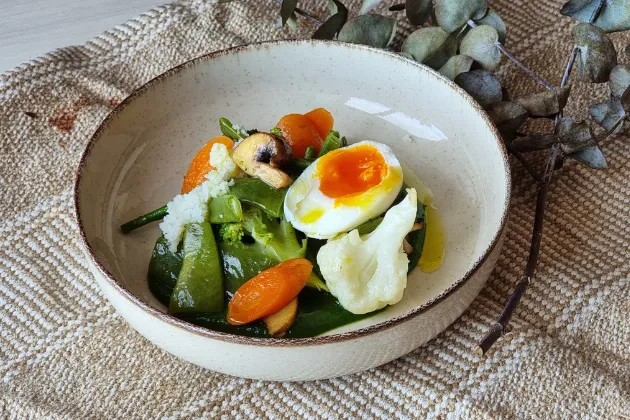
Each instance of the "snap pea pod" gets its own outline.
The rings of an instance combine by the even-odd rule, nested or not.
[[[167,241],[162,235],[156,242],[149,265],[148,274],[148,285],[150,290],[157,299],[162,303],[168,307],[171,295],[176,284],[178,275],[180,274],[183,258],[183,248],[181,245],[175,253],[170,251]]]
[[[224,283],[227,295],[231,296],[247,281],[267,269],[277,265],[277,262],[269,258],[262,251],[257,253],[257,244],[246,245],[240,242],[221,242],[219,245],[222,259],[224,276]]]
[[[209,222],[213,224],[241,222],[244,220],[242,208],[240,201],[235,195],[227,194],[229,195],[224,195],[211,199],[208,206]]]
[[[322,146],[320,150],[319,157],[323,156],[329,152],[343,147],[347,146],[347,141],[345,137],[341,137],[338,131],[331,130],[327,135]]]
[[[181,270],[178,276],[176,285],[171,296],[169,308],[169,313],[194,312],[219,312],[223,310],[224,302],[223,270],[217,245],[215,241],[211,225],[205,221],[200,223],[191,223],[187,225],[184,233],[183,246],[184,255]]]
[[[279,218],[282,214],[284,199],[288,188],[279,189],[273,188],[257,178],[239,178],[234,180],[234,184],[230,189],[230,193],[238,198],[241,202],[252,205],[259,208],[272,217]]]

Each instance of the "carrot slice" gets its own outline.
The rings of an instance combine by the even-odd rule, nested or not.
[[[324,108],[318,108],[304,114],[313,124],[316,128],[321,138],[324,139],[327,135],[329,131],[333,129],[334,120],[330,112]]]
[[[230,150],[233,146],[234,142],[229,138],[225,136],[220,136],[212,139],[199,150],[191,162],[187,172],[185,176],[181,191],[182,194],[186,194],[206,180],[205,176],[211,171],[216,169],[210,163],[210,152],[214,144],[219,143],[223,144]]]
[[[293,156],[299,158],[303,158],[306,151],[307,147],[311,146],[315,147],[318,154],[323,143],[323,139],[320,135],[315,125],[305,115],[299,114],[288,114],[280,119],[276,126],[280,129],[286,141],[291,147]]]
[[[228,322],[233,325],[243,325],[275,313],[281,310],[291,302],[305,286],[312,271],[312,262],[302,258],[297,258],[282,262],[276,266],[262,272],[245,283],[237,290],[229,303],[227,317]]]

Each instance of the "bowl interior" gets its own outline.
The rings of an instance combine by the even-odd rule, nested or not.
[[[352,142],[369,139],[388,144],[405,167],[405,179],[413,186],[415,176],[431,188],[444,222],[447,242],[444,266],[432,275],[415,270],[409,278],[407,289],[401,302],[370,318],[331,332],[342,332],[376,324],[406,313],[424,304],[455,284],[482,259],[500,229],[507,199],[509,176],[505,155],[494,130],[476,104],[451,83],[424,67],[389,53],[347,44],[302,41],[273,43],[246,47],[201,58],[159,77],[121,104],[96,134],[84,159],[77,189],[78,210],[87,241],[98,261],[117,281],[142,301],[161,310],[166,310],[152,295],[147,286],[146,273],[153,245],[160,233],[157,223],[124,236],[118,228],[120,224],[163,205],[179,192],[184,174],[192,157],[209,138],[220,134],[217,121],[220,116],[246,127],[268,130],[285,114],[305,112],[323,106],[333,113],[336,128]]]

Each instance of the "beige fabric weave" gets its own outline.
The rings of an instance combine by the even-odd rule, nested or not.
[[[499,264],[484,290],[459,320],[429,344],[390,364],[356,375],[311,383],[268,383],[238,379],[203,370],[164,353],[128,327],[104,299],[87,270],[71,211],[71,190],[75,166],[89,136],[116,103],[152,77],[195,56],[234,45],[267,39],[309,36],[314,28],[302,20],[298,33],[274,28],[279,6],[269,0],[215,5],[200,1],[179,2],[153,10],[81,46],[60,49],[0,77],[0,418],[133,418],[221,416],[230,417],[336,417],[573,418],[630,418],[630,146],[626,132],[605,143],[610,170],[596,172],[575,164],[566,165],[553,182],[539,272],[514,319],[514,329],[485,358],[474,357],[475,344],[498,314],[526,262],[536,188],[517,162],[513,163],[515,186],[508,237]],[[572,22],[557,13],[562,1],[497,0],[490,4],[502,14],[509,28],[508,47],[552,83],[558,83],[570,46],[569,32]],[[498,74],[516,96],[540,88],[510,64],[504,64]],[[604,90],[579,85],[567,113],[575,113]],[[326,2],[302,0],[300,6],[323,15]],[[620,52],[630,39],[616,34],[615,40]],[[356,12],[358,1],[347,2]]]

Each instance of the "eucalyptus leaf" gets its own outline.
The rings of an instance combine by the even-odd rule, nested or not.
[[[331,17],[337,13],[338,11],[337,3],[333,0],[328,0],[328,6],[330,14]],[[344,7],[345,9],[345,6]]]
[[[565,154],[569,154],[581,149],[595,145],[595,137],[591,127],[586,121],[582,121],[579,123],[574,124],[567,134],[561,137],[561,148]]]
[[[583,22],[589,22],[592,15],[601,2],[604,1],[605,3],[594,24],[607,32],[611,32],[624,31],[630,29],[630,0],[569,0],[562,8],[560,12],[562,14]]]
[[[464,37],[460,46],[460,53],[469,56],[479,63],[484,70],[492,70],[498,66],[501,60],[501,53],[497,45],[499,36],[497,32],[492,26],[486,25],[479,25],[468,32]]]
[[[609,84],[612,96],[621,97],[625,91],[630,85],[630,70],[626,66],[622,65],[616,65],[611,71],[609,77]]]
[[[440,73],[451,80],[453,80],[461,73],[468,72],[473,64],[473,59],[465,55],[457,55],[450,58],[439,70]]]
[[[400,51],[402,52],[398,52],[398,54],[406,58],[413,60],[415,60],[413,56],[409,53],[405,52]]]
[[[574,152],[567,155],[568,157],[573,159],[592,168],[597,169],[604,169],[608,167],[604,154],[598,146],[594,145]]]
[[[282,22],[283,26],[286,23],[294,12],[297,5],[297,0],[283,0],[281,6],[280,14],[281,14]]]
[[[297,28],[298,23],[297,21],[297,17],[295,13],[292,13],[288,20],[287,18],[286,24],[291,30],[295,31]]]
[[[526,136],[514,138],[510,145],[510,149],[515,152],[530,152],[547,149],[560,141],[559,137],[553,134],[543,133],[531,133]]]
[[[557,88],[552,91],[547,90],[524,98],[517,99],[516,102],[523,106],[529,112],[531,116],[540,117],[545,117],[557,114],[565,107],[570,93],[571,88],[570,85],[561,88]]]
[[[468,93],[484,108],[492,104],[502,100],[503,92],[499,80],[490,72],[483,70],[476,70],[472,71],[461,73],[455,77],[454,81]]]
[[[502,101],[494,103],[487,108],[488,114],[497,127],[504,141],[509,145],[516,136],[516,133],[529,117],[527,110],[517,103]]]
[[[361,7],[358,14],[362,15],[367,13],[384,0],[363,0]]]
[[[498,38],[499,42],[503,44],[505,43],[507,33],[507,29],[505,24],[501,17],[492,9],[488,8],[486,15],[482,18],[474,22],[480,25],[488,25],[494,28],[497,32],[499,37]]]
[[[439,27],[425,27],[412,32],[403,43],[401,51],[412,55],[417,62],[424,62],[437,53],[440,49],[449,48],[452,52],[453,48],[452,42],[447,42],[451,36],[448,33]],[[456,42],[453,49],[457,48]]]
[[[603,30],[591,24],[585,23],[581,23],[574,26],[572,30],[575,45],[578,50],[577,60],[578,64],[578,75],[581,80],[590,81],[596,83],[602,83],[608,81],[609,75],[611,71],[617,64],[617,54],[613,45],[609,38]]]
[[[330,40],[337,36],[347,21],[348,17],[348,11],[344,5],[338,0],[329,0],[331,13],[335,9],[335,13],[318,28],[312,36],[313,39],[328,39]]]
[[[434,0],[434,11],[437,23],[441,28],[450,33],[460,29],[470,19],[474,20],[483,18],[487,10],[487,0]]]
[[[369,45],[378,48],[386,48],[392,41],[396,32],[396,23],[395,19],[390,18],[374,14],[368,14],[356,17],[348,21],[343,27],[339,33],[338,40],[352,43]]]
[[[630,112],[630,87],[623,92],[623,93],[620,98],[620,101],[621,105],[626,112]]]
[[[414,25],[422,25],[430,18],[432,10],[432,0],[405,0],[405,11],[407,19]]]
[[[619,120],[626,117],[626,112],[623,107],[619,98],[615,97],[611,97],[607,102],[600,103],[589,106],[589,114],[605,129],[609,131],[612,130]],[[621,125],[614,131],[617,132],[621,129]]]
[[[566,136],[574,126],[575,124],[573,119],[569,117],[563,117],[558,119],[555,126],[555,133],[558,137],[562,138]]]

